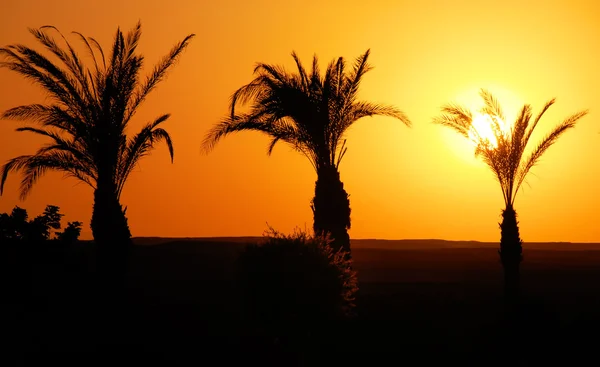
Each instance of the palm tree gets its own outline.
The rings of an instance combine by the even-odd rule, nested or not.
[[[505,280],[505,295],[507,300],[511,301],[518,300],[520,276],[519,270],[522,259],[522,246],[514,203],[516,195],[531,169],[538,163],[541,157],[547,150],[567,130],[574,127],[577,121],[588,113],[585,111],[579,112],[569,117],[559,124],[545,137],[541,141],[528,156],[524,155],[532,134],[545,112],[555,103],[555,99],[548,101],[532,122],[532,110],[530,105],[524,105],[510,129],[504,126],[505,117],[497,100],[487,91],[482,89],[480,94],[485,104],[480,113],[484,116],[489,117],[492,133],[491,138],[480,133],[473,126],[474,115],[467,108],[454,104],[448,104],[442,108],[443,114],[434,119],[434,123],[440,124],[451,128],[467,138],[473,140],[476,145],[475,153],[488,165],[495,175],[500,185],[504,200],[505,208],[502,212],[501,235],[499,254],[504,268]]]
[[[357,100],[357,93],[364,74],[372,68],[366,63],[370,53],[368,49],[364,54],[358,57],[351,71],[347,72],[345,60],[341,57],[329,64],[324,75],[320,75],[318,59],[314,56],[310,75],[305,69],[296,54],[292,53],[297,69],[297,73],[289,73],[283,67],[260,63],[254,69],[256,77],[248,84],[241,87],[233,94],[230,105],[230,115],[212,128],[206,136],[202,146],[209,152],[220,139],[229,134],[245,130],[258,131],[270,136],[272,140],[268,147],[268,154],[272,153],[274,146],[280,141],[286,142],[308,158],[317,174],[314,198],[311,203],[314,219],[314,233],[319,234],[329,233],[334,241],[332,246],[350,251],[350,243],[347,231],[350,227],[350,203],[339,174],[339,165],[346,152],[344,134],[351,125],[362,117],[380,115],[393,117],[410,126],[410,121],[402,112],[394,107],[366,102]],[[249,113],[236,113],[236,107],[252,101]]]
[[[150,152],[158,142],[165,141],[173,161],[173,146],[169,133],[159,126],[169,118],[169,114],[165,114],[148,123],[135,136],[127,137],[126,132],[129,122],[147,96],[165,76],[187,46],[194,35],[187,36],[170,51],[154,68],[151,74],[144,80],[140,80],[140,72],[144,60],[143,56],[136,53],[141,34],[140,22],[126,36],[117,28],[111,52],[107,55],[95,39],[73,32],[82,42],[91,59],[91,64],[86,66],[67,39],[53,25],[29,30],[33,35],[59,62],[54,62],[31,48],[18,44],[0,48],[0,53],[5,59],[0,65],[18,73],[43,88],[50,98],[49,104],[32,104],[11,108],[0,116],[7,119],[34,121],[38,127],[21,127],[16,130],[29,132],[47,137],[52,141],[32,155],[21,155],[10,160],[1,168],[0,195],[10,171],[22,171],[24,175],[20,188],[23,201],[39,178],[49,170],[60,171],[85,183],[94,189],[94,200],[91,227],[94,239],[101,253],[109,257],[121,254],[131,244],[131,235],[120,199],[125,182],[139,160]],[[51,30],[57,32],[64,42],[62,48],[50,34]]]

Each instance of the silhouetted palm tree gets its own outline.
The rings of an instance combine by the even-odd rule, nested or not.
[[[345,60],[341,57],[329,64],[322,78],[320,74],[317,56],[313,58],[312,71],[308,74],[296,54],[292,53],[298,73],[289,73],[282,67],[261,63],[256,66],[254,80],[239,89],[233,94],[230,105],[230,116],[212,128],[205,138],[203,146],[209,152],[222,137],[238,131],[251,130],[264,133],[273,138],[267,150],[269,155],[278,141],[286,142],[309,159],[317,173],[314,198],[311,205],[314,217],[314,230],[316,234],[329,233],[334,240],[334,247],[350,250],[349,237],[347,231],[350,227],[350,208],[348,196],[340,179],[339,165],[346,151],[344,133],[354,122],[363,117],[377,115],[391,116],[410,126],[410,121],[401,111],[391,106],[381,105],[357,100],[357,94],[361,80],[370,67],[367,63],[370,50],[358,57],[351,71],[347,72]],[[250,113],[236,113],[236,106],[252,101]]]
[[[435,123],[450,127],[467,138],[474,140],[476,144],[475,154],[480,157],[492,170],[500,184],[505,204],[505,208],[502,212],[500,251],[499,252],[505,275],[505,293],[508,300],[515,300],[519,294],[519,269],[522,258],[522,246],[514,203],[516,195],[531,169],[551,145],[567,130],[574,127],[577,121],[588,113],[585,111],[579,112],[567,118],[553,129],[533,150],[526,158],[524,153],[533,132],[543,115],[555,101],[555,98],[547,102],[539,114],[532,120],[532,110],[530,105],[524,105],[514,123],[509,129],[502,125],[506,119],[498,102],[487,90],[481,90],[480,94],[486,104],[480,113],[489,118],[496,142],[492,142],[487,138],[477,132],[472,125],[473,115],[469,110],[453,103],[442,107],[443,115],[434,119]]]
[[[110,54],[106,54],[95,39],[74,32],[83,43],[92,61],[91,65],[86,66],[68,41],[55,27],[47,26],[29,30],[35,37],[59,62],[54,62],[31,48],[19,44],[0,48],[0,53],[5,59],[0,65],[16,72],[42,87],[50,97],[49,104],[33,104],[16,107],[3,112],[3,118],[38,122],[39,127],[21,127],[16,130],[30,132],[50,138],[51,143],[39,149],[35,154],[19,156],[8,161],[1,169],[0,195],[3,190],[9,172],[21,170],[24,174],[21,184],[21,199],[25,198],[36,181],[48,170],[61,171],[91,186],[94,190],[94,202],[91,226],[94,238],[100,249],[107,250],[108,256],[119,247],[128,247],[131,237],[125,214],[120,202],[120,196],[128,176],[141,158],[150,152],[156,142],[165,141],[173,160],[173,147],[169,133],[158,126],[169,118],[168,114],[162,115],[142,128],[136,135],[128,138],[126,132],[130,120],[147,96],[165,76],[194,35],[187,36],[164,57],[145,80],[140,80],[140,72],[144,58],[135,52],[142,32],[140,22],[126,36],[118,28]],[[66,47],[61,47],[49,33],[50,29],[56,31],[63,40]]]

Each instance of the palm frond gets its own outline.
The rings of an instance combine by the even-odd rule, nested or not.
[[[519,189],[530,171],[539,161],[543,154],[547,151],[549,147],[553,145],[563,133],[570,129],[574,128],[578,120],[585,116],[589,111],[581,111],[571,116],[553,129],[537,146],[529,156],[519,167],[516,177],[515,194]]]
[[[236,132],[245,131],[259,131],[271,136],[275,134],[274,129],[269,124],[265,124],[263,121],[252,119],[250,115],[246,114],[241,114],[234,116],[225,118],[214,126],[211,129],[206,135],[202,144],[202,149],[206,154],[213,150],[217,143],[226,136]]]
[[[174,161],[174,147],[169,133],[165,130],[161,128],[155,128],[152,132],[152,139],[151,139],[153,144],[157,143],[161,141],[164,141],[168,148],[169,154],[171,159],[171,163],[175,162]]]
[[[235,109],[238,104],[243,105],[249,101],[257,98],[262,93],[267,89],[265,85],[267,77],[260,76],[248,84],[243,86],[234,92],[230,99],[230,114],[233,119],[236,113]]]
[[[103,63],[103,67],[105,71],[107,66],[106,63],[106,58],[103,50],[101,46],[98,41],[94,38],[93,37],[89,37],[89,41],[90,41],[92,45],[94,45],[100,54],[101,55],[101,59]]]
[[[24,168],[24,176],[21,183],[21,199],[25,199],[35,183],[49,170],[62,171],[66,176],[75,178],[95,189],[95,184],[96,178],[90,175],[87,171],[87,167],[69,153],[63,152],[52,152],[47,154],[32,156],[30,161]]]
[[[302,89],[306,91],[309,89],[309,78],[304,67],[303,66],[299,58],[295,52],[293,50],[292,55],[298,70],[298,74],[300,78]]]
[[[71,84],[78,92],[81,97],[85,96],[89,100],[93,97],[93,92],[90,87],[88,77],[88,71],[83,64],[73,47],[63,34],[54,26],[44,26],[37,29],[30,29],[30,32],[53,54],[59,58],[62,63],[66,66],[69,73],[63,73],[65,77],[69,80]],[[68,52],[64,51],[56,42],[52,37],[48,36],[45,32],[46,29],[51,29],[58,33],[63,40],[67,47]]]
[[[25,105],[11,108],[2,113],[1,117],[5,119],[24,120],[32,120],[42,122],[46,120],[48,116],[51,116],[54,112],[54,106],[49,106],[38,104],[33,104],[29,105]]]
[[[63,34],[54,26],[43,26],[38,29],[30,29],[30,32],[51,52],[61,60],[71,73],[74,76],[81,82],[86,76],[85,69],[76,52]],[[61,37],[67,46],[69,53],[66,52],[60,48],[53,38],[49,37],[44,31],[46,29],[51,29],[57,32]]]
[[[133,57],[135,51],[138,45],[139,41],[141,37],[141,23],[139,20],[134,27],[134,28],[129,31],[127,35],[125,44],[127,48],[126,54],[126,58],[130,58]]]
[[[442,106],[442,110],[443,114],[434,118],[433,123],[448,127],[454,130],[468,139],[473,117],[472,112],[460,105],[452,103]]]
[[[337,160],[335,163],[335,167],[338,168],[341,162],[347,151],[346,142],[346,140],[344,139],[341,146],[337,159]]]
[[[378,104],[371,103],[367,102],[358,102],[353,105],[352,116],[351,114],[353,120],[357,120],[363,117],[378,116],[383,116],[392,117],[400,121],[410,128],[411,122],[404,112],[393,106]]]
[[[511,188],[511,198],[517,195],[512,189],[515,186],[517,178],[518,168],[521,163],[524,152],[526,146],[523,142],[532,114],[530,105],[524,105],[521,110],[513,126],[511,127],[511,131],[504,134],[510,134],[510,142],[506,143],[502,140],[498,148],[507,147],[507,151],[508,169],[507,168],[509,184]],[[502,139],[508,139],[508,136]]]
[[[475,140],[477,144],[475,151],[476,156],[480,157],[491,169],[500,185],[506,205],[513,205],[517,193],[530,170],[535,165],[546,150],[567,130],[574,127],[576,122],[582,117],[586,115],[587,111],[580,112],[571,116],[553,130],[536,148],[526,160],[522,162],[523,154],[532,132],[547,109],[553,104],[554,100],[548,101],[532,125],[530,121],[532,116],[530,105],[523,106],[511,130],[507,132],[500,122],[505,120],[500,104],[488,91],[482,89],[480,93],[485,103],[482,113],[490,116],[492,120],[492,128],[497,141],[495,145],[481,137],[477,131],[471,130],[472,118],[471,112],[460,106],[453,104],[446,105],[442,108],[443,114],[434,119],[434,123],[449,127],[466,137],[473,139],[471,134],[475,134]]]
[[[21,127],[16,129],[17,132],[30,132],[51,138],[54,142],[52,146],[54,146],[61,150],[69,152],[76,157],[89,163],[92,161],[85,149],[86,148],[75,142],[66,140],[58,134],[52,131],[30,127]]]
[[[10,172],[19,170],[26,165],[28,160],[33,156],[30,155],[23,155],[11,159],[4,164],[0,170],[0,195],[3,194],[4,186]]]
[[[148,154],[154,148],[156,143],[164,140],[167,145],[172,163],[174,158],[174,148],[171,137],[166,130],[157,127],[170,117],[169,113],[161,116],[141,129],[140,132],[127,141],[123,141],[122,146],[122,152],[120,155],[120,160],[118,165],[117,194],[119,198],[126,181],[133,169],[141,159]]]
[[[119,65],[123,53],[122,50],[124,47],[124,39],[123,34],[120,28],[118,26],[114,39],[111,54],[109,58],[109,65]]]
[[[4,164],[1,170],[0,194],[2,194],[8,175],[11,171],[24,171],[24,176],[21,182],[20,189],[20,196],[21,200],[25,199],[38,179],[45,174],[47,170],[56,170],[61,171],[82,181],[94,188],[93,178],[89,176],[77,161],[70,154],[66,153],[55,152],[54,153],[39,155],[26,155],[15,157]]]
[[[511,190],[507,177],[507,171],[500,153],[495,147],[488,143],[489,144],[478,144],[476,148],[476,156],[480,157],[485,164],[490,168],[501,188],[504,201],[507,204],[509,199]]]
[[[485,105],[482,112],[491,116],[497,116],[503,121],[505,121],[505,116],[501,107],[498,100],[488,91],[484,89],[480,89],[480,96],[483,98]]]
[[[533,132],[537,126],[537,125],[542,117],[549,108],[551,106],[556,102],[555,98],[554,98],[547,102],[540,112],[536,117],[534,121],[530,126],[523,139],[522,144],[525,146],[528,142]]]
[[[354,96],[357,94],[360,83],[364,74],[373,68],[367,63],[368,58],[370,54],[370,48],[364,54],[358,57],[355,61],[354,67],[352,72],[348,75],[347,80],[346,89],[344,93],[349,96]]]
[[[75,82],[71,79],[61,70],[53,64],[46,58],[35,51],[24,46],[18,45],[13,45],[4,48],[0,48],[0,54],[9,60],[0,62],[0,67],[5,67],[36,83],[42,87],[54,98],[66,106],[77,108],[80,113],[83,106],[81,95],[75,85]]]
[[[523,143],[532,115],[531,105],[524,105],[521,110],[516,120],[514,125],[511,129],[512,135],[513,150],[516,152],[521,150],[521,146],[523,149],[526,144]]]
[[[94,64],[95,70],[96,73],[100,73],[100,69],[97,60],[95,53],[91,45],[89,40],[84,35],[79,32],[72,32],[72,33],[78,36],[82,42],[86,47],[88,51],[88,53],[91,57]]]
[[[346,65],[343,59],[339,58],[335,64],[334,71],[333,76],[334,74],[334,82],[333,84],[335,88],[335,92],[334,94],[337,98],[335,99],[352,100],[354,98],[341,98],[344,92],[343,87],[344,89],[344,80]]]
[[[69,110],[60,107],[56,105],[49,105],[34,104],[30,105],[19,106],[9,109],[0,115],[1,118],[25,121],[33,121],[48,127],[54,127],[70,134],[75,139],[83,139],[88,135],[87,126],[78,117],[71,116]]]
[[[307,157],[315,169],[319,170],[321,166],[332,166],[338,164],[345,153],[345,145],[339,146],[347,128],[357,120],[363,117],[377,115],[391,116],[410,126],[410,121],[404,113],[394,107],[365,102],[355,101],[361,78],[370,68],[367,62],[370,51],[368,50],[357,59],[353,70],[348,73],[345,68],[345,60],[341,57],[333,60],[329,63],[323,77],[320,73],[318,58],[314,55],[310,73],[305,69],[296,53],[292,51],[292,57],[296,63],[297,73],[287,72],[283,67],[262,63],[257,64],[254,71],[256,75],[254,79],[234,92],[230,101],[229,116],[215,125],[206,135],[202,144],[202,150],[207,153],[212,150],[220,139],[234,132],[249,130],[262,132],[271,138],[266,153],[271,154],[276,144],[282,140]],[[235,107],[251,102],[249,113],[239,113]]]
[[[316,56],[316,53],[313,57],[311,73],[310,78],[311,85],[310,89],[312,90],[316,89],[322,84],[321,81],[320,71],[317,54]]]
[[[125,117],[125,121],[129,121],[139,106],[145,99],[150,92],[154,89],[159,82],[163,80],[169,70],[177,61],[182,52],[188,47],[190,42],[195,36],[195,34],[190,34],[172,48],[168,55],[165,56],[155,67],[152,73],[147,78],[145,82],[140,87],[135,94],[135,96],[127,107],[127,113]]]
[[[269,157],[272,153],[276,144],[281,140],[279,137],[273,137],[271,141],[268,146],[267,151],[267,155],[269,155]]]

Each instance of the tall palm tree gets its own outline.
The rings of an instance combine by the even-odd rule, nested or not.
[[[463,107],[455,104],[448,104],[442,108],[443,114],[435,118],[433,122],[451,128],[476,143],[475,153],[490,167],[499,183],[504,198],[505,208],[502,213],[500,249],[499,254],[504,268],[505,278],[505,294],[508,301],[516,300],[519,294],[520,275],[519,270],[522,259],[522,246],[514,203],[516,195],[531,169],[538,163],[541,157],[547,150],[567,130],[573,128],[578,120],[587,114],[587,111],[579,112],[569,117],[555,127],[531,152],[528,156],[524,154],[533,132],[546,111],[555,103],[555,99],[548,101],[537,116],[532,121],[532,110],[530,105],[524,105],[520,111],[513,125],[508,129],[504,124],[505,118],[502,110],[497,100],[487,91],[482,89],[480,94],[484,101],[484,106],[480,112],[484,116],[488,117],[493,134],[491,138],[480,133],[473,126],[474,113]]]
[[[371,51],[367,51],[357,59],[351,71],[346,71],[346,61],[341,57],[329,64],[324,75],[320,75],[317,56],[313,58],[312,71],[308,74],[296,54],[292,53],[297,69],[295,73],[287,72],[283,67],[260,63],[254,69],[256,77],[248,84],[241,87],[233,94],[230,105],[230,115],[212,128],[206,136],[202,146],[209,152],[221,138],[232,133],[247,130],[262,132],[272,138],[268,148],[269,155],[278,141],[284,141],[308,158],[317,174],[314,198],[311,203],[314,219],[314,230],[316,234],[328,233],[334,239],[333,246],[349,251],[350,243],[347,231],[350,227],[350,203],[339,174],[339,165],[346,151],[344,134],[351,125],[362,117],[378,115],[391,116],[410,126],[410,122],[404,113],[392,106],[376,104],[356,100],[362,76],[372,68],[366,63]],[[248,102],[252,102],[249,113],[238,113],[235,108]]]
[[[165,141],[173,161],[173,146],[169,133],[159,126],[169,118],[169,114],[165,114],[148,123],[135,136],[129,137],[125,134],[130,121],[147,96],[166,75],[194,35],[187,36],[170,51],[154,68],[151,74],[144,80],[139,80],[144,57],[136,52],[141,35],[140,22],[126,36],[118,28],[110,52],[106,54],[96,39],[73,32],[82,42],[91,60],[87,66],[66,38],[53,25],[29,30],[33,35],[56,60],[54,62],[34,49],[18,44],[0,48],[0,54],[5,60],[0,62],[0,66],[14,71],[43,88],[50,98],[48,104],[33,104],[15,107],[3,112],[2,118],[36,122],[38,126],[21,127],[16,130],[29,132],[47,137],[52,141],[38,150],[35,154],[18,156],[8,161],[1,169],[0,195],[10,171],[22,171],[24,176],[21,182],[21,200],[25,198],[39,178],[49,170],[60,171],[85,183],[94,189],[94,200],[91,227],[94,239],[102,253],[109,257],[115,255],[115,251],[121,251],[131,243],[131,235],[120,199],[125,182],[139,160],[150,152],[158,142]],[[64,44],[62,48],[51,35],[51,31],[57,32]]]

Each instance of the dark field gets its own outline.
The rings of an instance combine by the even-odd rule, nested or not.
[[[104,317],[107,312],[95,295],[92,277],[93,248],[86,242],[73,248],[8,249],[2,259],[2,355],[11,365],[28,364],[119,365],[126,362],[135,365],[229,365],[235,363],[290,366],[295,365],[428,365],[433,362],[467,365],[539,365],[562,362],[573,365],[598,363],[600,287],[600,253],[598,245],[552,244],[525,244],[522,272],[523,304],[516,317],[507,317],[502,298],[502,269],[494,244],[435,241],[354,241],[353,254],[360,283],[357,319],[343,324],[327,325],[302,344],[276,345],[261,337],[242,320],[233,279],[233,264],[246,239],[161,240],[157,239],[138,239],[132,258],[126,298],[118,307],[118,319]]]

